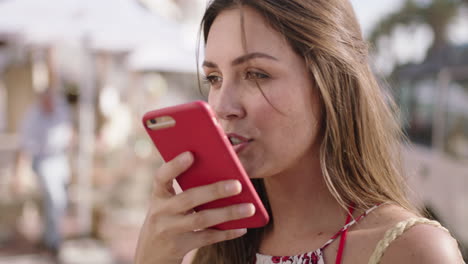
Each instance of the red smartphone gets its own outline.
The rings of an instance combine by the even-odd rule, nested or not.
[[[255,214],[251,217],[222,223],[212,227],[221,230],[244,228],[254,228],[261,227],[267,224],[269,220],[269,216],[252,184],[222,128],[218,123],[213,112],[208,104],[202,101],[197,101],[165,108],[148,112],[143,117],[143,124],[147,132],[163,158],[167,162],[184,152],[189,151],[194,155],[194,162],[188,170],[180,175],[176,179],[182,190],[214,183],[219,181],[235,179],[242,183],[242,192],[238,195],[210,202],[197,207],[194,211],[223,207],[243,203],[252,203],[256,209]]]

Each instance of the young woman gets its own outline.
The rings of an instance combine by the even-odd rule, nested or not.
[[[230,220],[251,216],[255,212],[251,203],[187,214],[197,205],[239,193],[241,186],[235,181],[221,182],[175,194],[171,182],[192,164],[193,158],[190,153],[185,153],[162,166],[155,175],[153,200],[141,233],[136,255],[136,263],[180,264],[188,252],[198,249],[194,257],[186,257],[187,263],[379,263],[463,263],[455,240],[437,223],[423,218],[407,199],[398,156],[401,134],[393,113],[391,101],[379,87],[368,65],[368,52],[351,5],[347,0],[215,0],[209,5],[202,22],[205,44],[204,74],[210,86],[208,100],[226,133],[231,133],[237,154],[248,174],[254,182],[272,217],[269,225],[260,229],[219,231],[206,228]]]

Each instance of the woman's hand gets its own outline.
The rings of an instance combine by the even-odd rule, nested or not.
[[[174,179],[192,165],[193,157],[191,153],[187,152],[178,156],[171,161],[166,163],[160,167],[155,175],[152,199],[147,216],[140,233],[135,260],[135,264],[164,264],[181,263],[183,258],[189,251],[211,244],[240,237],[246,233],[246,229],[228,230],[224,231],[206,228],[228,221],[252,216],[256,208],[251,204],[242,204],[192,213],[194,208],[205,203],[227,197],[236,195],[241,192],[241,184],[234,180],[224,181],[204,186],[193,188],[176,195],[172,185]]]

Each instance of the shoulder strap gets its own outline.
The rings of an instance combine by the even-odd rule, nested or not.
[[[398,223],[393,227],[391,229],[387,230],[382,240],[377,243],[376,247],[369,260],[368,264],[376,264],[380,263],[380,261],[385,251],[391,243],[406,231],[412,227],[417,224],[426,224],[434,226],[442,229],[449,232],[447,229],[442,226],[439,222],[427,219],[428,218],[412,218],[405,220]]]
[[[344,230],[341,235],[339,246],[336,258],[336,264],[341,264],[343,254],[347,236],[347,231],[348,233],[349,227],[348,229]],[[354,207],[350,206],[348,211],[348,215],[346,220],[345,225],[349,224],[351,222],[353,211],[354,211]]]
[[[352,217],[351,215],[348,211],[348,216],[349,216],[344,227],[343,227],[325,243],[320,249],[323,250],[331,244],[337,238],[345,231],[358,222],[363,218],[369,214],[371,212],[383,204],[382,202],[382,204],[378,204],[369,209],[363,213],[363,214],[356,218],[352,220],[351,221]],[[351,207],[349,209],[350,211],[355,209]]]

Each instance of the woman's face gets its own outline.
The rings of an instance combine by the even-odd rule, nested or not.
[[[251,8],[243,8],[245,28],[246,51],[243,47],[240,10],[236,9],[224,11],[218,15],[211,27],[207,41],[203,66],[205,75],[210,85],[208,101],[214,110],[221,125],[230,138],[241,162],[251,178],[263,178],[281,173],[309,163],[311,157],[317,157],[318,145],[315,141],[318,133],[319,115],[318,99],[314,92],[313,82],[302,57],[296,54],[281,34],[270,27],[261,15]]]

